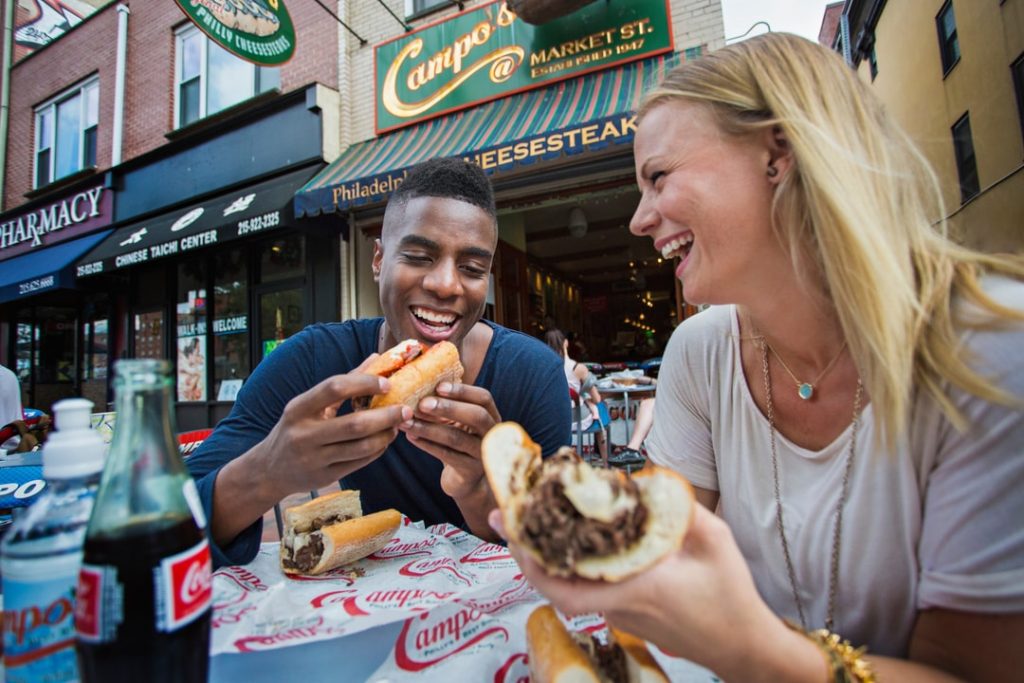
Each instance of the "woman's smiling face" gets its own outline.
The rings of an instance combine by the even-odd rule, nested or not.
[[[770,290],[773,270],[781,266],[791,271],[787,255],[772,233],[770,215],[774,184],[766,173],[771,160],[770,131],[739,138],[722,132],[705,106],[675,100],[654,106],[641,119],[633,145],[641,199],[630,224],[631,233],[653,239],[655,249],[667,258],[676,259],[675,273],[683,284],[685,299],[691,303],[739,303]]]

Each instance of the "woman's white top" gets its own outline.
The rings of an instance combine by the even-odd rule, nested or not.
[[[875,653],[905,656],[917,610],[940,608],[989,614],[1024,613],[1024,411],[990,403],[955,389],[949,392],[971,426],[960,434],[921,391],[914,402],[909,427],[893,453],[876,447],[876,424],[871,403],[862,412],[843,521],[835,631]],[[720,492],[720,508],[749,564],[760,594],[777,614],[799,623],[777,528],[768,420],[752,399],[741,366],[736,307],[720,305],[688,319],[674,331],[661,366],[653,429],[646,443],[651,459],[687,476],[695,486]],[[851,435],[849,426],[833,443],[819,451],[806,450],[776,433],[780,484],[786,535],[809,628],[822,628],[827,610],[834,519]],[[964,332],[965,354],[973,368],[990,377],[1007,392],[1024,399],[1024,324],[1009,324],[998,330],[973,330]],[[984,284],[988,294],[1008,307],[1024,310],[1024,285],[1004,278],[991,278]]]
[[[583,431],[589,428],[593,421],[593,417],[585,402],[586,398],[583,393],[581,380],[576,376],[574,370],[578,363],[568,357],[564,357],[564,370],[569,387],[579,395],[581,403],[580,414],[581,416],[580,427]],[[575,404],[573,404],[572,409],[573,422],[575,423],[577,414]]]

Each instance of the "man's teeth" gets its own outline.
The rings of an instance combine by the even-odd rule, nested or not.
[[[680,250],[692,244],[693,240],[693,234],[686,234],[688,235],[678,237],[662,247],[661,251],[663,258],[669,259],[677,255]]]
[[[447,313],[439,313],[424,309],[416,308],[411,312],[418,317],[430,322],[437,324],[449,325],[455,321],[457,316]]]

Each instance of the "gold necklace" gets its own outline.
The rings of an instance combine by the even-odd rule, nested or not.
[[[835,605],[838,588],[839,560],[841,541],[842,517],[848,491],[849,478],[853,464],[863,387],[862,380],[858,377],[853,410],[851,438],[846,460],[834,527],[830,566],[828,604],[824,627],[829,631],[833,631]],[[774,414],[767,351],[770,347],[764,337],[758,337],[762,352],[762,365],[766,396],[766,406],[767,416],[770,426],[770,438],[776,512],[776,524],[780,537],[789,580],[802,628],[807,631],[807,624],[802,603],[797,588],[795,573],[784,528],[778,469],[778,461],[776,447]]]
[[[768,343],[764,336],[760,337],[767,348],[776,358],[797,385],[797,392],[799,397],[804,400],[808,400],[814,396],[815,387],[832,368],[838,361],[846,347],[847,344],[845,340],[835,356],[812,382],[802,382],[798,379],[778,353]]]

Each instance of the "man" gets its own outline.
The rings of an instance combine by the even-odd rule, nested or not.
[[[534,338],[481,320],[497,238],[496,210],[489,180],[478,166],[454,159],[435,159],[416,166],[390,198],[371,264],[385,318],[312,325],[282,344],[258,366],[239,393],[233,411],[188,461],[210,520],[215,565],[248,563],[259,549],[262,515],[287,494],[341,484],[360,491],[364,512],[392,507],[425,523],[451,522],[485,538],[496,538],[485,519],[494,502],[480,463],[481,437],[500,420],[519,421],[548,454],[570,441],[570,420],[567,385],[558,359]],[[349,398],[386,392],[387,380],[357,372],[366,359],[410,337],[430,344],[447,339],[458,347],[465,370],[462,384],[441,383],[436,396],[423,399],[415,412],[402,405],[352,413]]]

